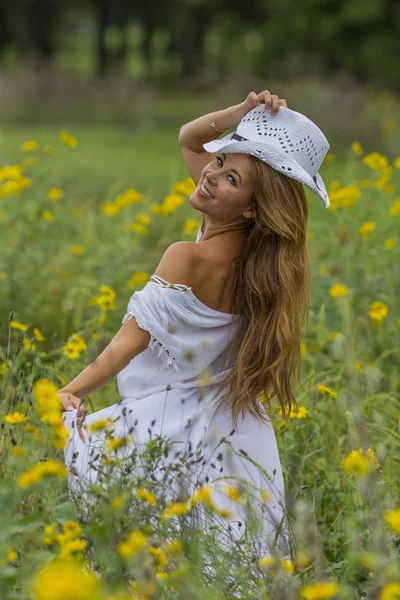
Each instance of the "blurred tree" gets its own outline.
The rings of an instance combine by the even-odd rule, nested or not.
[[[131,51],[129,32],[130,25],[135,25],[140,32],[135,48],[139,48],[141,56],[134,57],[145,67],[137,70],[150,78],[158,75],[161,67],[169,77],[172,72],[183,79],[196,78],[210,67],[220,74],[230,69],[246,71],[265,78],[278,71],[283,76],[300,76],[313,71],[329,73],[339,70],[348,70],[361,80],[372,80],[396,88],[400,88],[400,70],[393,67],[393,57],[400,55],[400,0],[301,0],[250,0],[244,4],[242,0],[152,0],[111,0],[0,0],[0,54],[13,42],[23,60],[49,61],[55,53],[57,40],[69,39],[68,16],[74,12],[74,19],[82,18],[93,23],[96,33],[93,37],[93,54],[96,58],[96,70],[102,77],[109,69],[124,69]],[[86,36],[90,26],[82,30]]]
[[[50,59],[54,52],[54,35],[60,14],[63,5],[61,0],[14,0],[10,2],[3,1],[1,6],[4,17],[4,24],[2,26],[8,35],[8,39],[14,41],[24,61],[30,61],[37,65]]]

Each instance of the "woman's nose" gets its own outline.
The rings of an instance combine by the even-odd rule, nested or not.
[[[215,170],[210,170],[212,171],[208,171],[205,175],[205,180],[208,180],[211,184],[215,184],[217,180],[217,171]]]

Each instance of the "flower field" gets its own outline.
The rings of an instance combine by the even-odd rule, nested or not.
[[[130,296],[148,281],[166,247],[177,240],[194,241],[203,216],[191,209],[188,198],[194,189],[193,181],[185,176],[182,165],[155,180],[132,171],[128,186],[117,180],[104,187],[74,175],[87,159],[77,132],[63,130],[43,143],[31,138],[0,156],[0,465],[0,598],[5,600],[250,599],[361,599],[398,600],[400,596],[400,247],[400,156],[391,160],[376,151],[367,152],[356,140],[340,157],[329,153],[321,170],[332,204],[326,211],[310,192],[309,242],[313,282],[309,325],[302,342],[302,386],[293,388],[299,406],[284,417],[277,402],[273,419],[285,480],[292,559],[273,557],[255,559],[248,538],[227,552],[212,534],[193,530],[189,515],[200,506],[217,529],[228,515],[213,502],[207,482],[192,495],[169,504],[158,499],[159,483],[153,475],[166,440],[154,439],[143,459],[145,478],[135,472],[135,457],[119,480],[111,475],[120,464],[117,450],[128,442],[112,436],[112,423],[98,421],[93,430],[109,432],[104,466],[110,485],[92,490],[97,501],[88,504],[83,496],[69,497],[63,451],[66,433],[56,392],[96,358],[118,330]],[[115,379],[84,400],[90,412],[119,401]],[[240,485],[226,484],[226,495],[245,506],[248,497]]]

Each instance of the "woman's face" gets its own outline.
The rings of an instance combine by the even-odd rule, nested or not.
[[[251,199],[253,190],[250,178],[250,159],[248,155],[239,153],[221,153],[203,168],[197,187],[190,197],[191,206],[196,209],[206,214],[211,220],[222,224],[237,221],[238,217],[243,215],[248,218],[252,217],[251,206]],[[205,196],[200,192],[203,185],[212,196]]]

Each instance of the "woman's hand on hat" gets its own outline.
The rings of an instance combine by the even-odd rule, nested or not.
[[[273,95],[267,90],[265,90],[258,94],[253,91],[250,92],[245,100],[241,104],[237,105],[237,116],[238,122],[252,110],[261,104],[265,104],[265,109],[267,110],[271,109],[271,115],[274,116],[278,111],[280,106],[288,107],[285,99],[279,99],[278,95]]]

